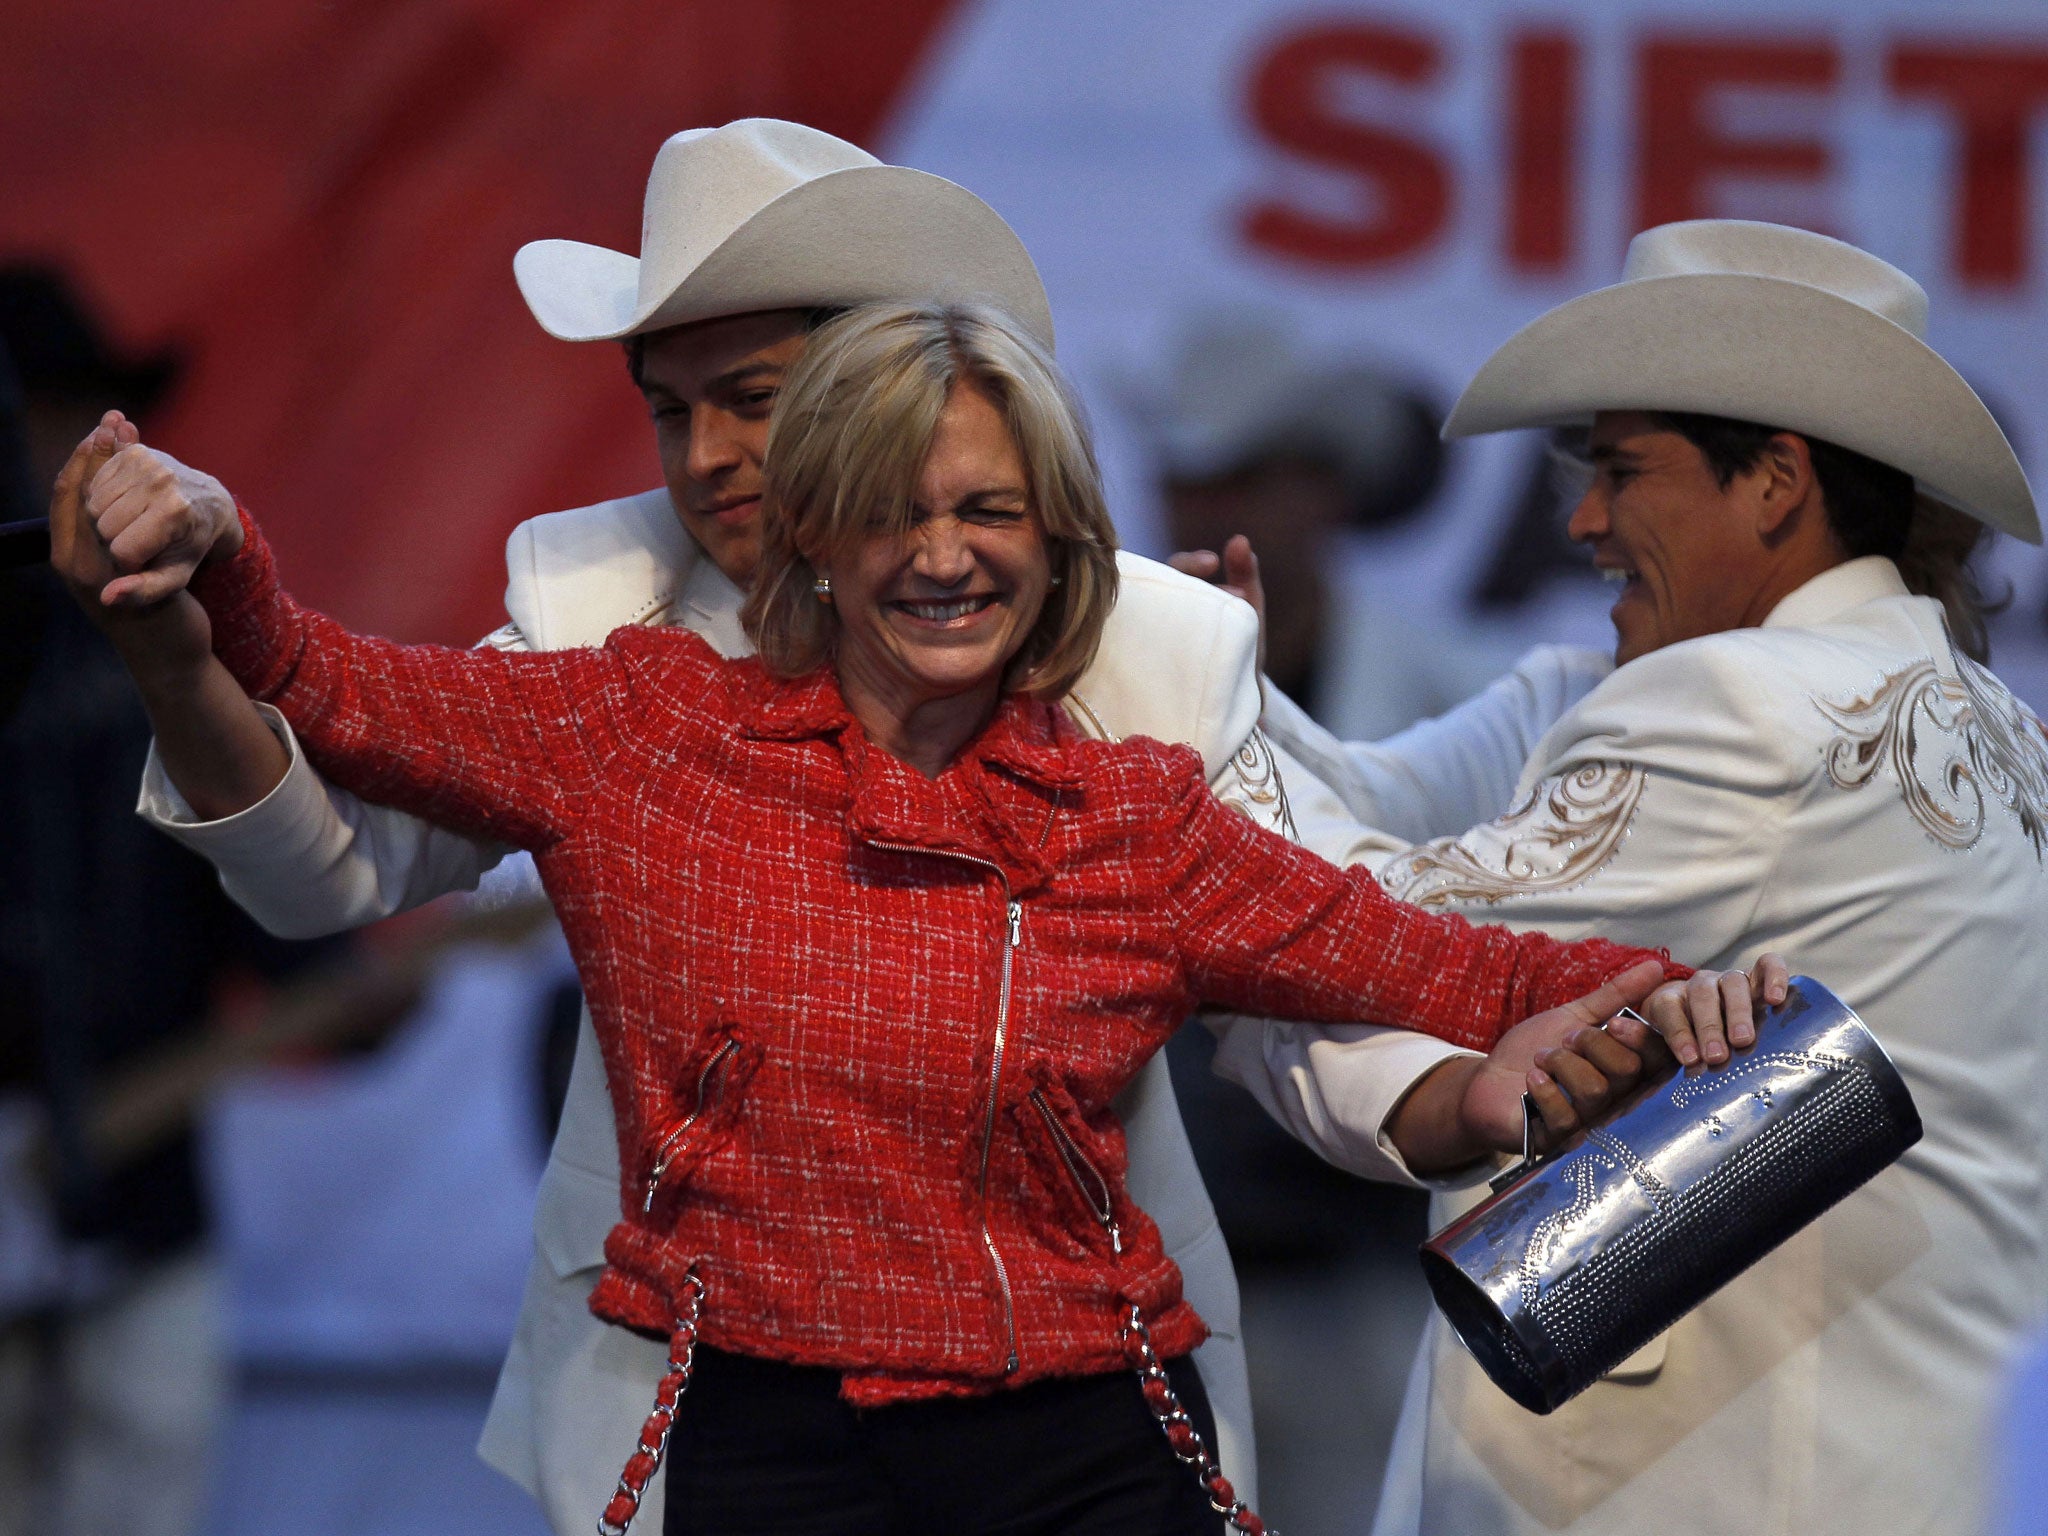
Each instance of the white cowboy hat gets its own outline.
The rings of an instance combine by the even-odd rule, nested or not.
[[[513,269],[521,291],[541,327],[561,340],[615,339],[700,320],[770,309],[849,305],[875,300],[980,300],[999,306],[1048,349],[1054,342],[1049,306],[1033,262],[1017,236],[990,207],[964,188],[929,173],[887,165],[850,143],[798,123],[756,118],[675,134],[662,145],[651,171],[644,204],[640,257],[570,240],[533,241],[516,252]]]
[[[2025,474],[2004,433],[1973,390],[1926,342],[1927,295],[1906,273],[1851,245],[1807,231],[1755,221],[1703,220],[1661,225],[1634,237],[1620,282],[1556,307],[1516,333],[1487,360],[1457,402],[1443,430],[1454,438],[1514,428],[1580,424],[1598,410],[1682,411],[1733,417],[1816,437],[1912,474],[1924,492],[2028,543],[2042,542],[2040,522]]]

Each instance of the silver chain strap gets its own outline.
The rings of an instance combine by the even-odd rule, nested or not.
[[[689,1384],[706,1286],[693,1267],[685,1276],[676,1322],[671,1336],[668,1368],[657,1389],[653,1410],[641,1428],[639,1440],[618,1481],[616,1491],[597,1522],[598,1536],[623,1536],[637,1514],[647,1486],[661,1464],[675,1420],[680,1397]]]
[[[1132,1304],[1119,1335],[1125,1357],[1138,1374],[1144,1398],[1178,1460],[1193,1468],[1213,1510],[1224,1516],[1241,1536],[1280,1536],[1240,1499],[1212,1456],[1174,1390],[1163,1364],[1158,1359],[1139,1307]]]
[[[1278,1536],[1235,1493],[1185,1411],[1156,1352],[1139,1308],[1131,1305],[1119,1337],[1125,1356],[1138,1374],[1143,1395],[1177,1460],[1193,1468],[1212,1508],[1244,1536]],[[611,1499],[596,1525],[600,1536],[625,1536],[644,1498],[644,1490],[662,1463],[681,1397],[689,1383],[706,1285],[693,1268],[684,1278],[684,1292],[671,1341],[667,1372],[658,1386],[653,1410],[643,1425],[634,1454],[628,1460]]]

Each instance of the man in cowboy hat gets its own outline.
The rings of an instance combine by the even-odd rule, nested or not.
[[[561,240],[525,246],[514,261],[521,290],[542,326],[565,340],[623,340],[635,380],[652,409],[666,486],[642,495],[531,520],[508,543],[510,623],[486,642],[512,649],[596,644],[621,623],[684,623],[730,654],[747,646],[736,616],[757,556],[761,465],[776,389],[820,311],[880,298],[993,300],[1049,347],[1053,328],[1031,259],[1000,217],[964,189],[795,124],[753,119],[677,135],[661,148],[648,184],[641,258]],[[481,1447],[485,1458],[536,1493],[559,1530],[581,1532],[610,1495],[616,1448],[636,1434],[666,1363],[662,1346],[597,1322],[584,1307],[618,1203],[618,1154],[600,1061],[586,1020],[559,1133],[540,1189],[528,1293]],[[321,783],[278,723],[291,766],[258,797],[209,785],[206,774],[154,762],[144,784],[143,814],[217,863],[233,895],[277,932],[313,934],[360,924],[477,881],[504,853],[355,800]],[[1120,596],[1096,663],[1075,688],[1070,708],[1082,730],[1187,741],[1201,749],[1217,794],[1269,827],[1287,826],[1286,801],[1274,758],[1257,730],[1256,623],[1248,608],[1164,567],[1120,556]],[[1218,1419],[1221,1459],[1249,1503],[1254,1467],[1234,1276],[1160,1063],[1123,1102],[1133,1194],[1156,1220],[1214,1337],[1196,1356]],[[153,556],[152,570],[188,569],[232,523],[232,504],[216,481],[159,458],[162,494],[181,505],[186,534]],[[1381,1119],[1455,1051],[1394,1031],[1379,1038]],[[1487,700],[1482,734],[1533,742],[1529,691]],[[1420,767],[1411,777],[1422,800],[1460,777]]]
[[[2048,755],[2038,722],[1979,661],[1985,631],[1963,560],[1986,528],[2040,542],[2035,504],[2018,460],[1986,408],[1925,341],[1926,295],[1905,273],[1836,239],[1761,223],[1698,220],[1637,235],[1621,282],[1553,309],[1506,342],[1480,370],[1449,418],[1452,435],[1589,421],[1593,478],[1569,526],[1618,585],[1616,671],[1554,723],[1527,760],[1508,815],[1417,845],[1362,831],[1341,805],[1294,801],[1305,841],[1331,856],[1370,861],[1395,895],[1490,922],[1667,944],[1693,962],[1726,967],[1773,948],[1838,991],[1882,1039],[1915,1095],[1926,1135],[1901,1161],[1709,1300],[1605,1380],[1546,1418],[1514,1406],[1436,1321],[1412,1377],[1377,1528],[1381,1532],[1974,1532],[1983,1528],[1993,1401],[2007,1354],[2048,1309],[2048,1214],[2041,1149],[2048,1140],[2048,1044],[2038,1013],[2048,982]],[[1342,1126],[1351,1076],[1344,1053],[1300,1027],[1242,1024],[1232,1029],[1218,1060],[1329,1156],[1344,1161],[1364,1128]],[[1280,705],[1266,727],[1344,799],[1371,813],[1370,758],[1330,740]],[[1474,1203],[1484,1188],[1442,1197],[1440,1219]]]

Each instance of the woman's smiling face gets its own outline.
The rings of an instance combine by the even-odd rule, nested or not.
[[[921,471],[908,532],[875,534],[832,565],[832,599],[841,624],[835,664],[848,702],[866,722],[871,707],[914,731],[916,711],[940,700],[994,707],[1006,669],[1036,625],[1051,584],[1050,556],[1022,461],[999,407],[975,385],[962,382],[948,394]]]

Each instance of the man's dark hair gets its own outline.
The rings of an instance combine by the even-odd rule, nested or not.
[[[1909,590],[1941,601],[1956,645],[1979,662],[1989,660],[1987,618],[2011,600],[1988,601],[1969,562],[1989,543],[1990,530],[1977,520],[1917,492],[1911,474],[1805,433],[1794,433],[1806,442],[1830,529],[1850,559],[1877,554],[1895,561]],[[1656,425],[1682,435],[1699,450],[1722,488],[1760,463],[1770,439],[1786,429],[1702,413],[1651,412]]]
[[[622,343],[630,375],[636,388],[644,388],[642,375],[645,337],[646,332],[623,338]],[[846,306],[811,306],[804,311],[803,329],[807,334],[815,331],[835,317],[845,312]]]

